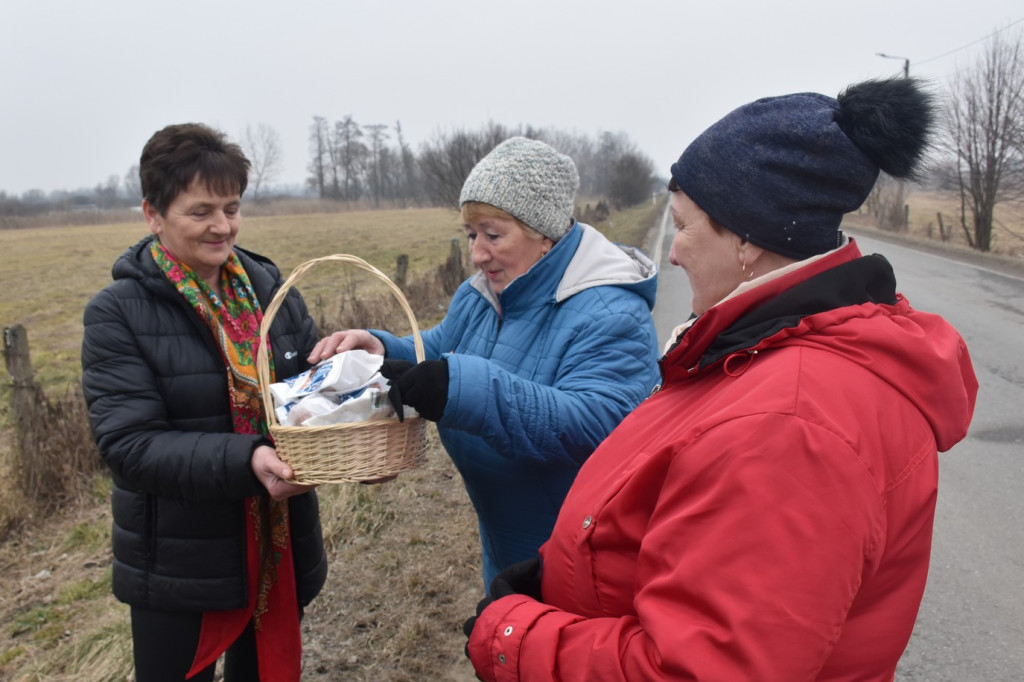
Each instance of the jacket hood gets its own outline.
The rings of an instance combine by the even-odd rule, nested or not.
[[[569,232],[542,258],[525,273],[509,283],[499,298],[494,295],[482,273],[475,274],[470,281],[471,285],[499,310],[507,310],[549,299],[561,302],[586,289],[601,286],[618,286],[637,292],[646,302],[649,309],[653,310],[657,288],[657,268],[651,259],[638,249],[614,243],[593,227],[575,221]]]
[[[562,301],[587,288],[609,285],[635,290],[647,301],[649,308],[653,310],[657,283],[657,267],[651,259],[638,249],[611,242],[593,227],[581,223],[581,240],[559,283],[555,296],[556,301]]]
[[[965,342],[955,329],[940,316],[915,310],[903,296],[895,291],[895,278],[888,262],[879,254],[863,257],[852,243],[805,267],[716,305],[684,332],[681,342],[662,359],[666,382],[696,372],[709,371],[738,354],[752,362],[764,361],[772,349],[788,346],[803,346],[841,355],[885,381],[914,404],[931,426],[940,451],[946,451],[965,436],[973,414],[978,384]]]
[[[140,279],[144,277],[144,254],[148,253],[151,242],[156,238],[152,235],[147,235],[125,250],[115,261],[112,267],[112,276],[114,280],[125,278],[133,278]]]
[[[845,356],[885,381],[915,405],[931,426],[939,451],[946,451],[965,437],[973,414],[978,384],[965,342],[952,326],[939,316],[915,310],[903,296],[899,295],[895,306],[864,304],[808,316],[796,326],[784,330],[758,344],[766,347],[788,344],[815,347]]]

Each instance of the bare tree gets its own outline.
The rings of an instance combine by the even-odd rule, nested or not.
[[[94,191],[94,202],[97,207],[101,209],[108,209],[117,205],[118,193],[118,189],[121,183],[121,179],[116,175],[109,175],[106,184],[98,183]]]
[[[281,149],[280,137],[273,127],[265,123],[258,123],[255,130],[247,123],[242,141],[242,148],[250,162],[249,185],[254,200],[259,200],[260,192],[274,179],[279,171],[283,156]]]
[[[123,179],[123,183],[125,194],[128,199],[131,203],[138,204],[141,200],[142,196],[139,164],[134,164],[127,171]]]
[[[311,158],[308,167],[310,174],[307,182],[310,187],[318,191],[319,198],[325,198],[327,175],[328,150],[330,146],[329,133],[326,118],[319,116],[314,116],[313,122],[310,127],[310,133],[309,137]]]
[[[475,164],[501,142],[518,133],[492,121],[483,130],[476,132],[462,130],[451,133],[438,132],[422,148],[419,158],[419,165],[428,199],[436,205],[458,208],[462,185]]]
[[[336,190],[335,196],[349,201],[359,199],[363,191],[363,176],[368,150],[361,140],[364,135],[362,128],[349,114],[342,120],[335,123],[331,147],[335,171],[334,182]]]
[[[636,205],[648,199],[654,186],[654,166],[653,161],[644,155],[637,152],[628,152],[623,154],[615,161],[610,175],[608,189],[608,196],[618,209]]]
[[[419,193],[416,180],[415,156],[412,150],[405,141],[400,121],[396,120],[395,129],[400,168],[397,180],[397,193],[400,199],[405,200],[416,201]]]
[[[387,188],[389,155],[387,153],[386,142],[388,138],[387,130],[388,126],[384,124],[371,124],[364,126],[369,132],[370,144],[369,153],[370,151],[367,179],[370,191],[375,207],[379,207],[381,198],[388,193]]]
[[[990,250],[995,205],[1001,200],[1020,195],[1024,189],[1024,138],[1024,50],[1019,32],[1013,37],[994,35],[983,54],[972,67],[958,71],[952,80],[948,114],[949,147],[956,157],[958,182],[961,198],[961,225],[972,247],[982,251]],[[968,225],[968,212],[974,229]]]
[[[866,207],[880,229],[895,232],[905,231],[908,227],[906,206],[907,190],[905,182],[881,172],[876,182],[865,202]]]
[[[592,160],[594,167],[594,174],[593,179],[595,192],[610,197],[610,189],[615,165],[619,159],[627,154],[636,153],[635,147],[624,132],[615,133],[604,131],[599,134],[599,138],[596,147],[595,155]]]
[[[343,176],[347,177],[342,169],[342,157],[344,145],[340,140],[340,122],[335,122],[326,151],[327,164],[326,164],[328,179],[327,196],[336,199],[342,198],[347,192],[343,192],[341,185]]]

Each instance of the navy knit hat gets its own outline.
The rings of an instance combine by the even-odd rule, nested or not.
[[[932,98],[915,79],[895,78],[868,81],[851,86],[836,99],[816,93],[802,93],[761,99],[738,108],[713,125],[690,144],[670,170],[677,186],[716,222],[758,246],[790,258],[803,259],[838,247],[841,237],[839,227],[844,214],[857,209],[867,198],[881,170],[895,177],[912,177],[928,145],[928,138],[934,119]]]

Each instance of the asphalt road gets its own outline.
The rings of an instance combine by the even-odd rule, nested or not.
[[[885,254],[895,269],[898,287],[915,308],[940,314],[952,323],[966,339],[981,387],[976,410],[968,437],[951,451],[940,454],[940,484],[929,580],[915,630],[896,674],[896,682],[1007,682],[1024,680],[1024,476],[1024,275],[1019,267],[1008,267],[1005,261],[881,240],[879,234],[854,235],[864,253]],[[654,314],[660,342],[666,342],[674,326],[689,317],[691,295],[684,272],[667,261],[673,231],[667,221],[662,236],[653,238],[650,252],[660,264],[658,296]]]

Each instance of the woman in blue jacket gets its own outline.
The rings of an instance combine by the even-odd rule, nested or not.
[[[459,287],[442,322],[422,335],[426,360],[416,365],[412,339],[377,330],[342,330],[320,341],[309,358],[311,362],[354,347],[385,355],[395,397],[436,423],[443,443],[461,475],[478,516],[485,586],[503,568],[534,555],[550,533],[565,494],[583,462],[624,416],[649,395],[659,379],[656,334],[651,316],[656,290],[656,265],[640,251],[612,243],[592,227],[573,221],[572,211],[579,180],[573,160],[541,142],[517,136],[502,143],[476,165],[465,182],[459,202],[472,261],[480,271]]]

